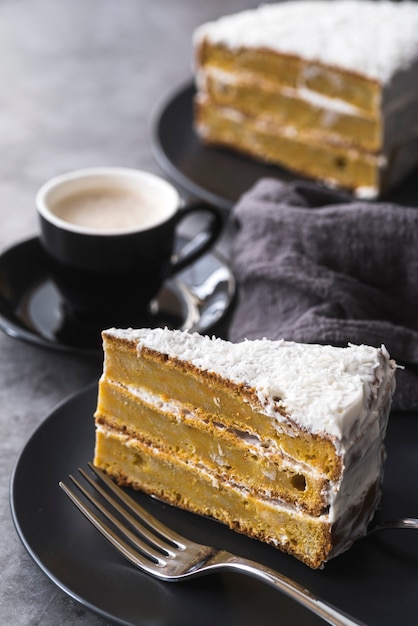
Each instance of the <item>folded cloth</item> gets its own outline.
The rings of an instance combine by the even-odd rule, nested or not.
[[[232,265],[239,288],[239,297],[229,330],[230,341],[259,338],[278,339],[345,346],[349,343],[378,346],[385,344],[392,357],[405,369],[399,369],[393,407],[398,410],[418,410],[418,209],[386,203],[354,200],[344,193],[325,189],[307,182],[282,183],[272,179],[262,179],[241,198],[231,213],[234,229],[232,249]]]

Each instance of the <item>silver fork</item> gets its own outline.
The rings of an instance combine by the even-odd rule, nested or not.
[[[364,624],[317,597],[307,589],[281,574],[265,566],[220,549],[200,544],[187,539],[165,526],[144,509],[121,489],[103,472],[89,463],[89,467],[96,477],[94,478],[83,470],[78,469],[82,476],[100,497],[96,496],[70,474],[70,479],[82,494],[112,523],[114,527],[128,539],[129,543],[125,541],[111,528],[70,488],[62,482],[58,483],[66,494],[86,517],[110,542],[123,556],[141,570],[159,579],[166,581],[178,581],[212,572],[231,570],[252,576],[265,582],[289,596],[333,626],[365,626]],[[127,521],[132,531],[103,504],[102,498]],[[415,524],[408,524],[404,527],[418,527],[418,520],[412,520]],[[392,522],[390,527],[399,527],[399,522]],[[109,490],[118,497],[118,501],[113,498]],[[373,530],[380,530],[385,526],[381,525]],[[106,484],[107,490],[98,482]],[[135,516],[126,510],[127,506]]]

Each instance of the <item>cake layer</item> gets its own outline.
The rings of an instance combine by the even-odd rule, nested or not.
[[[186,361],[180,361],[144,347],[138,359],[137,344],[133,334],[130,340],[129,330],[124,337],[120,336],[118,341],[113,341],[111,336],[104,332],[105,362],[105,375],[108,380],[118,381],[124,386],[141,388],[153,393],[158,389],[158,394],[166,400],[173,398],[182,403],[185,411],[189,410],[204,420],[222,424],[227,427],[267,441],[272,440],[283,454],[294,459],[301,464],[307,464],[332,480],[339,479],[342,470],[341,461],[331,436],[321,436],[302,429],[290,421],[284,421],[273,419],[255,408],[254,393],[243,384],[238,384],[224,379],[209,371],[200,371],[192,366]],[[277,417],[281,417],[277,408]]]
[[[141,442],[131,439],[126,435],[99,428],[97,434],[94,464],[105,471],[122,485],[127,485],[153,495],[167,502],[195,513],[214,518],[235,530],[261,540],[295,556],[313,568],[321,567],[334,547],[331,528],[327,518],[306,516],[271,499],[258,498],[253,494],[226,482],[218,482],[199,467],[156,449],[152,449]]]
[[[320,515],[328,510],[330,492],[334,487],[333,483],[305,465],[297,464],[291,459],[284,457],[272,442],[264,441],[233,429],[228,429],[222,424],[205,419],[187,410],[180,403],[166,402],[158,395],[151,396],[138,389],[129,388],[101,379],[99,389],[96,423],[100,424],[127,435],[184,461],[202,465],[219,481],[227,480],[233,484],[240,484],[253,494],[257,493],[267,498],[279,499],[313,515]]]
[[[235,149],[270,163],[276,164],[305,176],[319,179],[333,185],[337,185],[350,190],[356,190],[359,195],[374,197],[383,185],[384,175],[387,165],[385,158],[350,147],[322,142],[320,138],[315,142],[312,136],[305,138],[295,131],[289,132],[271,123],[244,115],[234,110],[217,107],[205,98],[198,97],[195,104],[196,116],[196,127],[203,141],[208,143]]]
[[[215,107],[232,109],[248,117],[259,118],[280,128],[284,132],[296,134],[303,138],[311,137],[314,142],[320,140],[327,142],[362,149],[366,152],[390,154],[397,146],[401,146],[413,136],[418,137],[418,89],[410,89],[398,102],[394,102],[389,110],[368,113],[341,100],[324,96],[303,87],[281,87],[269,80],[257,78],[250,74],[235,74],[214,68],[207,68],[199,73],[198,82],[200,94],[205,96]]]
[[[311,136],[333,143],[349,145],[362,148],[370,152],[375,152],[383,148],[383,125],[379,115],[371,115],[340,100],[333,99],[302,88],[278,88],[276,83],[265,80],[255,80],[253,76],[246,74],[242,75],[225,72],[206,70],[204,76],[199,76],[199,89],[217,107],[234,109],[248,117],[260,116],[264,120],[276,125],[283,129],[287,128],[303,136]]]
[[[144,491],[164,501],[197,514],[210,517],[224,523],[232,529],[269,544],[297,558],[314,569],[321,568],[328,559],[349,548],[356,539],[364,534],[379,500],[379,481],[375,482],[357,505],[349,505],[339,519],[332,523],[327,516],[313,517],[297,511],[276,500],[259,497],[225,481],[218,481],[199,466],[184,461],[129,437],[129,435],[118,433],[100,426],[96,432],[95,465],[106,472],[121,485]]]
[[[212,42],[210,36],[203,29],[197,31],[195,37],[197,73],[202,68],[215,68],[238,76],[247,75],[251,76],[254,82],[266,80],[281,87],[299,88],[303,87],[324,96],[341,100],[370,114],[379,112],[382,98],[381,87],[378,80],[364,76],[359,73],[325,65],[316,61],[307,60],[300,57],[272,50],[265,47],[257,49],[241,46],[237,48],[228,48],[225,44]]]

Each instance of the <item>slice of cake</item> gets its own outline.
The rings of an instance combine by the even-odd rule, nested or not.
[[[195,127],[203,142],[229,147],[329,184],[345,188],[362,197],[375,197],[400,182],[418,163],[418,3],[368,0],[311,1],[297,0],[246,11],[202,25],[194,33],[196,72]]]
[[[394,365],[385,350],[364,346],[335,347],[260,340],[235,344],[215,338],[164,329],[122,330],[111,329],[103,332],[105,358],[96,414],[96,443],[94,463],[124,485],[129,485],[193,512],[212,517],[243,533],[266,542],[295,556],[313,568],[321,567],[329,558],[348,548],[355,539],[365,533],[379,500],[384,454],[383,443],[394,385]]]

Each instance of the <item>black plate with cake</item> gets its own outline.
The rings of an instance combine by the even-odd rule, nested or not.
[[[361,199],[387,198],[404,204],[417,205],[416,170],[418,163],[418,130],[416,113],[418,105],[418,47],[417,43],[418,9],[415,3],[376,2],[368,0],[348,0],[339,3],[300,1],[266,5],[226,16],[199,26],[193,34],[195,87],[185,86],[162,104],[155,117],[153,136],[156,157],[162,167],[189,192],[227,209],[262,176],[287,180],[298,176],[311,178],[319,183],[344,189]]]
[[[123,559],[74,507],[59,488],[58,482],[92,459],[95,435],[93,415],[97,401],[97,383],[93,384],[54,409],[28,441],[14,469],[11,485],[11,502],[14,521],[21,539],[31,555],[47,576],[65,592],[88,608],[117,623],[148,626],[159,622],[168,626],[194,626],[197,622],[203,626],[239,624],[243,626],[276,625],[279,616],[282,625],[301,624],[319,626],[323,622],[281,594],[248,577],[226,574],[201,578],[189,583],[165,584],[141,573]],[[166,524],[198,541],[217,545],[265,564],[287,575],[325,599],[371,626],[392,626],[397,623],[413,624],[418,610],[418,546],[413,531],[398,530],[386,531],[359,541],[347,552],[328,563],[323,570],[314,570],[271,547],[233,532],[220,524],[175,508],[137,492],[134,497]],[[415,478],[418,472],[416,445],[418,438],[418,414],[391,414],[386,442],[388,455],[383,486],[382,516],[387,519],[404,515],[418,515]]]

